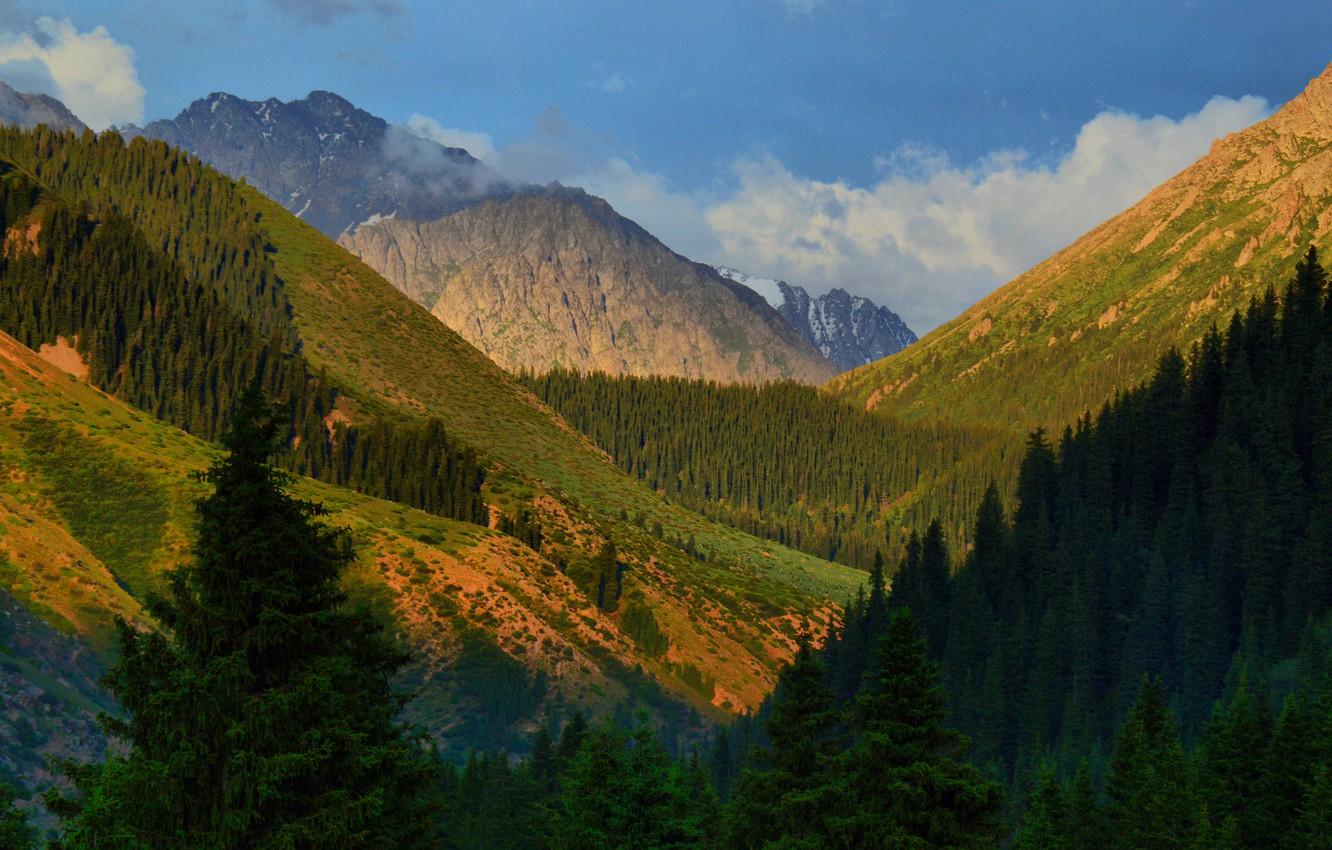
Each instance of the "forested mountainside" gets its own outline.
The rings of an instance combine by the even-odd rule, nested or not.
[[[863,575],[708,522],[634,484],[494,365],[350,256],[264,198],[159,142],[8,129],[0,134],[0,158],[6,162],[4,326],[52,359],[163,420],[163,425],[122,435],[131,458],[181,439],[167,423],[212,438],[241,389],[253,382],[282,401],[292,420],[279,460],[291,470],[402,502],[365,523],[389,536],[371,548],[405,630],[420,637],[425,680],[449,695],[421,712],[449,748],[505,739],[535,717],[583,702],[608,707],[631,695],[685,727],[684,704],[713,715],[757,704],[770,687],[778,662],[792,651],[797,620],[832,621],[831,600],[847,598]],[[9,383],[8,425],[22,430],[35,395],[53,391],[60,399],[47,415],[75,471],[31,472],[45,455],[37,442],[9,465],[39,493],[78,492],[88,473],[76,460],[84,443],[67,434],[103,433],[84,412],[106,408],[92,388],[58,374],[15,343],[15,375],[38,372],[41,381]],[[118,512],[73,498],[68,508],[56,497],[44,518],[56,540],[39,560],[21,548],[6,579],[12,594],[32,583],[37,571],[102,560],[88,552],[98,528],[77,525],[81,510]],[[133,593],[189,548],[186,524],[169,524],[131,564],[103,565]],[[460,530],[434,531],[408,505],[497,527],[498,535],[468,521]],[[561,678],[563,669],[588,687],[557,709]],[[486,686],[506,696],[485,704]],[[198,463],[162,471],[183,476]],[[189,505],[188,492],[168,505]],[[421,345],[437,354],[422,361]]]
[[[1254,688],[1288,690],[1294,671],[1280,662],[1296,655],[1307,630],[1332,604],[1332,307],[1323,271],[1312,248],[1289,285],[1255,300],[1222,331],[1212,331],[1186,355],[1167,351],[1150,382],[1124,393],[1094,417],[1085,417],[1052,442],[1040,429],[1030,436],[1010,516],[992,487],[977,515],[974,546],[951,582],[928,535],[894,578],[894,596],[922,615],[934,652],[943,659],[955,720],[977,740],[980,756],[1013,767],[1021,757],[1068,759],[1108,751],[1108,742],[1144,675],[1158,680],[1187,740],[1196,739],[1217,700],[1245,676]]]
[[[778,469],[779,461],[755,458],[733,444],[660,413],[673,404],[699,403],[706,411],[711,389],[556,376],[536,390],[636,475],[714,515],[812,551],[867,567],[870,551],[858,541],[884,536],[890,558],[899,552],[907,529],[938,519],[951,547],[971,544],[974,512],[991,482],[1005,501],[1014,498],[1026,427],[1039,424],[1055,433],[1112,398],[1114,392],[1148,376],[1160,348],[1173,344],[1186,348],[1285,275],[1327,217],[1322,179],[1332,117],[1331,70],[1270,119],[1215,144],[1210,154],[1128,210],[903,352],[834,379],[823,389],[829,396],[890,420],[884,431],[903,439],[900,458],[919,458],[867,483],[814,500],[806,480],[819,474],[803,469],[763,480],[764,502],[728,482],[744,482],[752,468]],[[884,449],[850,445],[852,428],[802,430],[802,422],[823,421],[827,414],[805,399],[771,393],[759,396],[729,404],[766,405],[772,430],[800,434],[802,451],[821,457],[879,456]],[[1094,319],[1063,334],[1041,336],[1043,329],[1084,313]],[[935,451],[943,434],[953,434],[948,452]],[[868,492],[882,493],[877,511]],[[1246,242],[1234,234],[1258,229]],[[844,479],[855,482],[859,474],[850,467]],[[888,373],[895,376],[891,385],[877,383]],[[715,485],[699,469],[723,480]]]
[[[630,827],[663,832],[692,829],[682,846],[759,848],[783,841],[814,847],[951,846],[1075,850],[1187,847],[1305,850],[1327,846],[1332,810],[1332,549],[1326,542],[1332,527],[1332,291],[1312,250],[1279,296],[1272,290],[1188,352],[1165,351],[1152,379],[1069,428],[1054,445],[1039,428],[1029,441],[1011,514],[991,488],[976,515],[975,547],[954,559],[937,522],[913,536],[890,584],[881,562],[830,642],[798,653],[760,714],[720,730],[705,751],[653,767],[635,762],[636,748],[656,746],[640,728],[631,745],[614,728],[591,735],[579,724],[539,733],[532,757],[514,769],[496,757],[471,759],[453,783],[454,839],[460,847],[562,847],[559,829],[577,823],[588,840],[612,840]],[[645,785],[663,805],[632,807]],[[964,755],[981,770],[954,761]]]
[[[364,222],[397,215],[426,220],[437,218],[485,197],[510,194],[514,187],[463,149],[443,146],[366,112],[333,92],[314,91],[304,98],[287,102],[274,98],[254,102],[220,91],[195,101],[173,119],[152,121],[144,127],[121,128],[126,139],[141,135],[187,150],[230,177],[242,178],[332,238]]]
[[[910,512],[890,509],[891,494],[954,486],[922,477],[921,470],[964,465],[973,481],[1003,466],[1004,437],[874,416],[798,386],[720,387],[694,382],[554,374],[528,379],[534,388],[641,480],[730,522],[869,567],[877,553],[889,552],[895,598],[918,613],[945,670],[951,717],[976,741],[978,758],[1002,764],[1005,775],[1049,757],[1067,769],[1082,755],[1104,754],[1144,674],[1159,678],[1187,741],[1195,740],[1216,699],[1232,690],[1240,671],[1252,678],[1283,675],[1280,661],[1295,656],[1305,627],[1332,603],[1332,501],[1332,304],[1316,253],[1311,249],[1287,286],[1271,289],[1183,355],[1173,349],[1160,357],[1155,377],[1056,434],[1037,429],[1018,458],[1011,515],[998,485],[915,504]],[[959,522],[958,504],[967,505],[970,544],[959,549],[949,524],[920,519],[934,509]],[[832,674],[848,699],[860,680],[860,668]],[[684,424],[668,413],[679,408],[698,411],[698,419]],[[851,606],[849,624],[863,616],[863,602]],[[918,531],[902,538],[903,523]]]
[[[605,201],[575,189],[553,186],[546,190],[478,204],[442,219],[420,222],[397,218],[366,225],[340,237],[339,242],[507,370],[543,371],[554,368],[638,375],[656,374],[750,383],[789,379],[818,384],[833,376],[835,368],[757,293],[673,252],[638,225],[615,212]]]
[[[909,529],[923,526],[938,516],[955,546],[967,538],[984,490],[964,491],[956,482],[982,480],[1002,467],[1009,433],[1005,430],[906,421],[866,411],[807,386],[784,382],[757,387],[727,386],[698,380],[622,377],[556,371],[522,377],[535,394],[606,451],[625,472],[695,511],[751,533],[827,559],[869,569],[879,553],[896,563],[904,553]]]

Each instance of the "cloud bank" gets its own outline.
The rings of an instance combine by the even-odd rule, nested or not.
[[[44,16],[36,20],[32,31],[0,32],[0,78],[22,91],[47,94],[59,99],[90,127],[100,130],[111,125],[142,121],[144,90],[135,71],[133,49],[114,40],[103,25],[81,34],[69,19],[57,20]]]
[[[467,148],[467,136],[475,134],[485,161],[513,180],[541,182],[556,180],[599,194],[674,249],[694,259],[731,266],[754,275],[786,279],[818,292],[837,286],[869,297],[900,313],[920,333],[950,319],[997,287],[1140,199],[1147,192],[1206,153],[1213,140],[1261,120],[1272,110],[1263,98],[1248,96],[1237,99],[1216,96],[1196,112],[1177,119],[1106,110],[1083,125],[1071,147],[1060,155],[1037,160],[1024,151],[997,151],[969,165],[953,163],[943,152],[905,145],[876,160],[876,178],[865,186],[844,180],[822,181],[799,175],[770,154],[747,155],[731,162],[712,187],[686,192],[626,155],[604,155],[553,108],[540,121],[532,137],[499,149],[488,136],[441,128],[432,138]]]

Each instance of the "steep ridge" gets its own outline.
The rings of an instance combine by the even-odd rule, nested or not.
[[[446,147],[419,137],[358,108],[333,92],[315,91],[303,99],[286,102],[273,98],[256,102],[219,92],[193,102],[174,119],[153,121],[144,127],[125,127],[121,133],[129,139],[140,134],[188,150],[227,175],[245,179],[331,237],[366,220],[397,215],[430,220],[456,210],[480,197],[512,191],[504,180],[461,148]]]
[[[1214,323],[1224,327],[1233,311],[1288,275],[1294,259],[1309,243],[1326,241],[1332,222],[1332,66],[1270,118],[1214,143],[1208,154],[1131,207],[1003,287],[902,353],[838,377],[827,389],[872,409],[891,410],[903,416],[1030,427],[1042,423],[1059,427],[1084,411],[1100,407],[1117,389],[1145,379],[1165,345],[1190,346]]]
[[[555,367],[620,374],[696,377],[725,382],[761,382],[780,379],[820,382],[834,374],[830,364],[753,291],[670,251],[642,228],[616,213],[606,202],[575,189],[551,187],[543,192],[483,203],[436,221],[422,223],[396,219],[364,225],[338,238],[340,243],[506,369],[542,372]]]
[[[841,288],[834,288],[821,295],[812,296],[803,287],[774,279],[756,277],[726,266],[716,266],[722,276],[760,292],[801,335],[843,372],[896,353],[917,340],[916,335],[898,315],[864,297],[851,295]]]
[[[233,184],[158,144],[137,139],[127,150],[113,133],[92,141],[64,134],[3,134],[4,153],[37,179],[51,179],[58,194],[100,209],[111,202],[144,229],[149,244],[173,246],[185,269],[195,254],[180,248],[179,216],[189,217],[194,192],[226,196],[258,227],[265,250],[246,255],[245,274],[271,275],[280,285],[277,303],[289,304],[304,358],[340,390],[337,416],[354,425],[388,413],[409,418],[433,417],[479,454],[489,472],[484,493],[494,524],[528,513],[541,525],[542,538],[525,546],[510,536],[312,483],[302,485],[339,510],[354,503],[372,514],[350,521],[373,551],[407,630],[419,629],[427,680],[451,683],[431,715],[431,727],[458,746],[484,742],[477,737],[523,726],[546,709],[538,697],[507,702],[502,724],[476,721],[478,700],[453,658],[436,647],[452,623],[466,629],[492,679],[496,667],[512,670],[505,691],[537,694],[556,677],[534,660],[592,654],[586,699],[602,711],[621,696],[664,688],[671,697],[652,697],[660,708],[680,699],[710,713],[755,707],[771,686],[776,662],[787,656],[803,623],[825,629],[836,613],[830,603],[850,597],[864,574],[784,549],[701,519],[635,484],[484,356],[354,258],[253,189]],[[163,475],[188,483],[185,473],[206,463],[209,447],[139,413],[134,428],[116,422],[132,414],[106,414],[116,403],[21,350],[6,357],[15,364],[0,407],[10,428],[47,392],[58,434],[101,427],[102,415],[135,471],[146,456],[168,458],[177,439],[190,463],[169,464]],[[135,597],[187,542],[189,492],[144,509],[167,513],[159,534],[153,544],[134,548],[154,555],[107,566],[115,586]],[[99,531],[70,524],[55,497],[48,497],[70,542],[56,547],[60,556],[90,564],[101,559],[83,539]],[[617,595],[605,604],[593,597],[589,583],[609,541]],[[98,350],[51,338],[39,346],[74,367],[81,352]],[[21,568],[12,584],[30,581],[28,563],[37,545],[29,534],[9,560]],[[37,481],[44,452],[34,451],[8,466]],[[552,635],[584,634],[591,643],[562,642]],[[454,728],[467,717],[474,717],[472,731]],[[231,293],[237,304],[248,302],[243,288]],[[56,568],[55,588],[67,587]],[[119,493],[146,489],[127,483]],[[119,516],[110,508],[90,515]]]
[[[81,132],[87,129],[86,125],[60,101],[47,95],[22,93],[0,80],[0,125],[14,125],[28,130],[40,124],[59,131],[68,130]]]
[[[62,371],[7,335],[0,334],[0,554],[0,599],[7,613],[0,627],[0,678],[14,687],[0,688],[0,770],[38,784],[48,778],[44,755],[92,756],[103,743],[92,721],[97,711],[113,708],[98,681],[112,650],[115,617],[141,622],[140,595],[160,588],[161,570],[188,556],[193,502],[203,491],[193,477],[216,455],[216,448],[134,410]],[[408,714],[428,724],[450,750],[475,744],[508,745],[507,729],[514,720],[531,714],[539,700],[554,698],[591,710],[627,695],[622,666],[648,661],[610,615],[597,609],[553,563],[507,535],[298,478],[295,491],[330,507],[329,522],[352,529],[360,560],[349,580],[353,592],[382,601],[416,658],[404,682],[419,690]]]

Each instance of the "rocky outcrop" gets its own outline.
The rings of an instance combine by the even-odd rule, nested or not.
[[[194,102],[173,120],[156,120],[141,128],[130,126],[120,130],[125,137],[144,135],[186,149],[229,176],[243,178],[305,220],[332,237],[363,222],[396,216],[427,221],[453,212],[482,197],[504,195],[512,191],[500,177],[461,148],[446,147],[418,136],[360,109],[333,92],[315,91],[303,99],[285,103],[273,97],[258,103],[220,92]]]
[[[485,202],[431,223],[394,219],[361,226],[339,238],[342,244],[503,367],[541,371],[556,367],[639,375],[654,374],[736,382],[758,382],[785,379],[819,383],[835,374],[832,365],[755,292],[669,250],[642,228],[619,215],[604,201],[578,190],[554,186],[542,192]]]
[[[47,95],[20,93],[4,82],[0,82],[0,125],[16,125],[27,130],[40,124],[56,130],[82,132],[87,129],[86,125],[60,101]]]
[[[917,336],[896,313],[861,296],[854,296],[837,287],[820,296],[811,296],[804,288],[776,279],[753,276],[726,266],[716,266],[722,276],[760,292],[776,306],[781,316],[841,371],[853,369],[899,351],[917,340]]]

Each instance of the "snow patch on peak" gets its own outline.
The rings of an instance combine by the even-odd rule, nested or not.
[[[784,303],[785,299],[781,290],[783,282],[767,277],[752,276],[733,268],[721,265],[712,267],[723,277],[747,287],[760,295],[774,308],[779,308]]]
[[[353,232],[360,227],[365,226],[372,226],[384,221],[390,220],[396,217],[399,210],[395,209],[386,215],[377,212],[372,214],[364,220],[358,223],[351,225],[347,228],[347,232]]]
[[[753,276],[726,266],[716,266],[718,273],[763,295],[789,324],[840,369],[847,370],[895,353],[915,341],[916,336],[895,313],[862,296],[854,296],[837,287],[820,296],[812,296],[802,287],[770,278]]]

